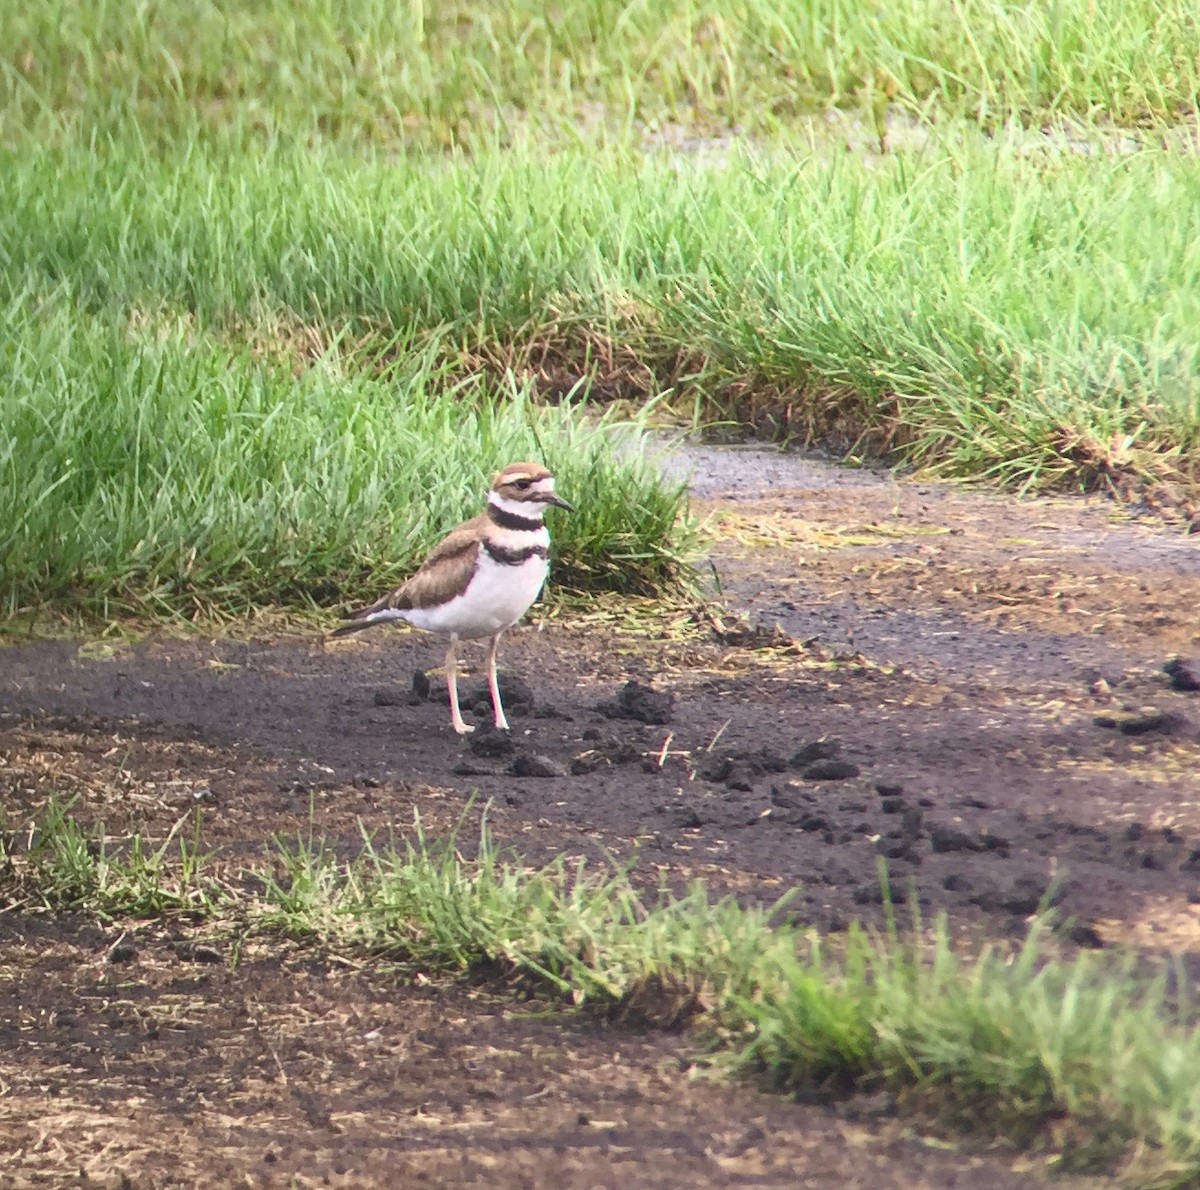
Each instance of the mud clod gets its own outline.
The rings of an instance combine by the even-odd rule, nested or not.
[[[122,936],[108,950],[105,957],[110,964],[122,964],[131,962],[137,957],[138,951],[131,939],[126,936]]]
[[[645,771],[659,771],[659,766],[648,758],[631,742],[606,737],[594,728],[582,732],[582,740],[595,745],[575,755],[569,762],[569,770],[572,775],[587,775],[603,767],[632,764],[642,761],[650,765]]]
[[[1037,911],[1043,902],[1047,900],[1047,888],[1045,880],[1034,876],[1019,876],[1014,880],[1002,902],[1002,907],[1014,914],[1028,915]],[[1051,905],[1061,899],[1061,890],[1056,890],[1048,899]]]
[[[1195,672],[1193,667],[1179,658],[1174,656],[1163,665],[1163,671],[1170,680],[1170,685],[1173,690],[1186,693],[1200,691],[1200,677]]]
[[[885,899],[883,888],[877,884],[863,885],[856,889],[853,895],[854,903],[861,905],[878,905],[883,904]],[[903,887],[897,886],[889,888],[888,898],[893,904],[900,905],[906,904],[908,899],[907,892]]]
[[[786,790],[776,785],[772,785],[770,791],[770,799],[773,805],[786,810],[798,810],[806,799],[799,792]]]
[[[398,686],[376,688],[373,695],[373,702],[375,706],[385,707],[405,705],[409,700],[409,692]]]
[[[624,686],[613,701],[598,703],[596,709],[607,717],[617,719],[628,719],[652,725],[664,725],[670,722],[673,710],[674,694],[655,690],[631,678]]]
[[[752,791],[755,782],[764,775],[762,767],[753,761],[737,757],[727,756],[711,759],[700,767],[698,774],[701,778],[716,783],[723,783],[730,789],[745,792]]]
[[[1137,735],[1166,730],[1171,726],[1171,717],[1156,708],[1146,707],[1136,710],[1119,710],[1103,712],[1094,716],[1093,722],[1098,726],[1115,730],[1125,735]]]
[[[916,866],[921,866],[922,858],[914,845],[914,841],[897,832],[893,832],[887,836],[880,838],[876,844],[876,852],[886,858],[906,861]]]
[[[419,703],[429,699],[431,692],[431,681],[424,670],[418,669],[413,672],[410,685],[411,698]]]
[[[794,752],[788,761],[790,768],[803,768],[812,764],[817,761],[835,759],[840,751],[840,746],[837,742],[830,740],[821,740],[803,745]]]
[[[947,853],[959,851],[979,852],[985,849],[982,840],[959,828],[946,826],[936,826],[930,829],[930,842],[932,850],[936,853]]]
[[[1103,939],[1094,927],[1085,923],[1074,923],[1063,932],[1066,939],[1074,945],[1087,949],[1102,949],[1105,944]]]
[[[521,713],[532,710],[535,700],[531,687],[524,679],[513,673],[498,672],[498,684],[502,702],[507,710],[511,712]],[[490,691],[486,683],[474,687],[465,703],[481,714],[490,714],[492,709]]]
[[[517,756],[508,769],[511,774],[518,777],[535,778],[556,778],[566,776],[566,770],[555,761],[541,753],[527,753],[523,752]]]
[[[471,753],[477,756],[489,758],[503,758],[513,755],[515,748],[514,742],[508,733],[498,730],[477,730],[473,735],[469,736],[467,746]]]
[[[724,782],[733,770],[733,758],[729,756],[711,756],[697,767],[697,777],[707,781],[717,783]]]
[[[859,776],[861,771],[858,766],[851,763],[830,758],[818,760],[804,768],[801,774],[804,779],[813,780],[838,780],[851,779]]]
[[[1028,916],[1038,911],[1044,903],[1056,904],[1062,899],[1063,889],[1059,888],[1048,896],[1046,879],[1027,874],[1016,877],[1007,887],[992,887],[981,891],[971,898],[973,904],[989,912],[1001,910],[1014,915]]]
[[[175,945],[174,949],[177,957],[184,961],[205,964],[214,964],[221,963],[223,959],[222,952],[213,946],[201,943],[181,942]]]

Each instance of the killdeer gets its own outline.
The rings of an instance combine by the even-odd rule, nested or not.
[[[349,623],[333,631],[335,638],[390,621],[405,621],[421,629],[450,635],[445,665],[452,723],[459,735],[475,730],[463,720],[458,702],[456,648],[459,639],[490,638],[487,657],[488,681],[496,728],[509,730],[497,681],[496,658],[500,635],[522,617],[539,594],[547,575],[549,536],[542,517],[550,505],[572,512],[572,505],[555,493],[555,479],[545,467],[529,461],[509,464],[494,477],[485,512],[455,528],[433,549],[412,578],[373,604],[350,614]]]

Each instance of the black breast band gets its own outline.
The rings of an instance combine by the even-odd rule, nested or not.
[[[518,548],[509,548],[489,542],[485,539],[482,544],[485,552],[495,561],[503,565],[519,566],[535,556],[544,559],[548,559],[548,549],[543,545],[539,544]]]

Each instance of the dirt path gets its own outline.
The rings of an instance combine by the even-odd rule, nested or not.
[[[0,652],[0,792],[10,820],[19,820],[54,788],[73,790],[114,829],[162,831],[197,799],[206,804],[206,840],[232,857],[257,851],[272,832],[306,828],[311,802],[318,830],[355,844],[358,823],[408,825],[415,805],[433,830],[452,825],[475,790],[491,802],[496,833],[534,860],[562,851],[640,853],[640,871],[680,882],[697,875],[744,898],[769,899],[802,884],[794,911],[826,930],[880,914],[876,855],[887,855],[894,885],[972,936],[1016,935],[1052,881],[1076,945],[1129,941],[1152,950],[1200,951],[1200,693],[1200,544],[1165,530],[1110,520],[1111,508],[1071,501],[1025,503],[757,453],[693,452],[699,506],[714,515],[715,563],[731,605],[746,609],[765,631],[728,639],[648,640],[597,624],[515,632],[502,657],[530,686],[511,685],[514,751],[493,755],[487,734],[465,745],[451,733],[438,677],[428,698],[409,702],[412,671],[438,663],[436,643],[397,632],[326,648],[316,641],[156,641],[110,653],[61,642],[15,645]],[[97,1117],[88,1145],[112,1144],[109,1171],[147,1171],[143,1185],[197,1184],[151,1158],[165,1127],[174,1153],[207,1151],[259,1184],[315,1184],[344,1164],[343,1185],[380,1183],[402,1168],[412,1184],[563,1185],[893,1185],[1026,1185],[996,1156],[980,1166],[897,1139],[887,1122],[849,1125],[826,1113],[687,1078],[676,1042],[556,1019],[532,1025],[510,1006],[444,988],[415,993],[393,974],[323,967],[301,954],[197,969],[151,932],[132,966],[105,965],[106,937],[9,913],[0,922],[24,947],[3,965],[6,1036],[0,1126],[24,1151],[24,1176],[83,1160],[80,1147],[35,1137],[36,1121],[66,1094],[73,1110]],[[175,1069],[189,1036],[210,1064],[184,1117]],[[137,1029],[179,996],[191,997],[181,1031],[146,1042]],[[401,1095],[436,1081],[461,1109],[431,1108],[432,1126]],[[435,1066],[404,1030],[422,1020],[463,1022],[429,1032],[436,1053],[461,1055]],[[315,995],[317,1028],[294,1028],[297,1003]],[[113,1035],[97,1004],[134,1003]],[[249,1019],[280,1044],[244,1052]],[[79,1035],[54,1025],[69,987]],[[625,694],[627,679],[648,683],[671,703]],[[776,623],[807,647],[768,647]],[[391,1040],[386,1059],[363,1039],[380,1026]],[[306,1124],[302,1099],[338,1126]],[[111,1099],[138,1081],[136,1109]],[[39,1062],[59,1072],[51,1091]]]

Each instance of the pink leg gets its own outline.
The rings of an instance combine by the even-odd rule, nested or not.
[[[503,708],[498,684],[497,667],[497,650],[501,633],[497,633],[490,639],[487,662],[489,687],[494,715],[494,724],[497,729],[506,731],[510,730]]]
[[[451,635],[445,663],[445,668],[453,728],[459,735],[471,732],[475,729],[463,720],[459,706],[457,688],[457,667],[456,652],[457,636]]]

